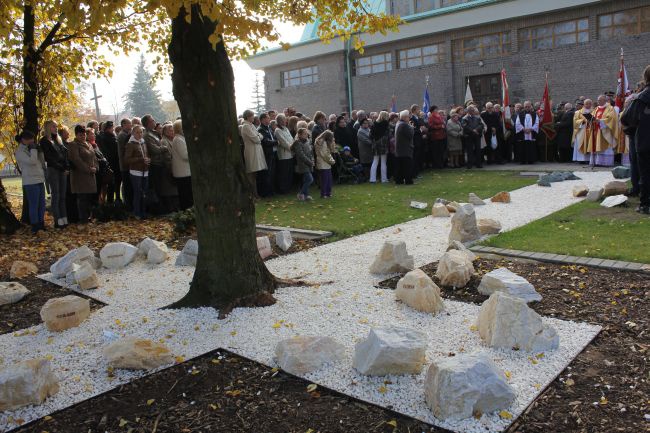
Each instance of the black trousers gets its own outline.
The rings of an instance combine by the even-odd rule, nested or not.
[[[520,154],[521,160],[519,161],[523,164],[531,164],[536,161],[537,147],[536,142],[532,140],[524,140],[519,142],[520,150]]]
[[[445,140],[444,139],[440,140],[433,140],[430,142],[431,156],[431,165],[433,168],[440,169],[444,167],[445,160]]]
[[[258,194],[262,197],[268,197],[274,194],[277,172],[277,152],[267,151],[265,149],[265,158],[267,165],[267,169],[262,172],[258,172]]]
[[[637,162],[639,171],[640,185],[640,206],[650,206],[650,151],[646,151],[644,152],[637,152]]]
[[[88,222],[90,218],[91,214],[91,210],[93,205],[94,198],[96,194],[90,193],[91,194],[84,193],[76,194],[77,198],[78,216],[80,223],[84,224]]]
[[[561,147],[558,149],[559,157],[559,162],[571,162],[572,158],[573,150],[571,147]]]
[[[123,179],[122,186],[122,191],[123,201],[127,209],[131,209],[133,202],[133,188],[132,184],[130,180],[130,174],[128,170],[121,172],[121,178]]]
[[[121,193],[120,195],[122,180],[122,173],[119,171],[114,171],[113,176],[113,180],[108,183],[107,190],[107,194],[106,199],[107,203],[112,203],[116,201],[121,200]]]
[[[483,157],[481,147],[481,136],[471,136],[466,138],[465,142],[466,146],[467,162],[466,167],[471,168],[475,166],[482,169],[483,161]]]
[[[397,171],[395,175],[395,184],[406,184],[408,185],[413,184],[413,159],[410,157],[397,157]]]
[[[629,138],[629,155],[631,167],[631,178],[632,188],[631,192],[638,194],[640,191],[640,181],[638,161],[638,157],[636,149],[636,145],[635,136],[631,135]]]
[[[193,205],[193,195],[192,190],[191,175],[186,177],[180,177],[174,178],[178,191],[179,202],[179,206],[180,210],[185,210],[191,208]]]
[[[291,189],[293,177],[293,158],[289,159],[277,160],[277,189],[278,193],[283,194],[288,193]]]

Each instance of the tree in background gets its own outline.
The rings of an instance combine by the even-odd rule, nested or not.
[[[266,103],[265,90],[262,77],[259,72],[255,72],[255,81],[253,91],[253,110],[257,115],[267,111]]]
[[[134,116],[143,116],[150,113],[156,120],[160,122],[173,119],[168,119],[164,112],[159,91],[153,87],[153,75],[147,70],[144,55],[141,55],[137,66],[134,80],[130,90],[124,97],[126,111],[130,112]]]

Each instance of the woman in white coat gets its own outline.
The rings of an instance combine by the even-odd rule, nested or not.
[[[193,199],[190,167],[187,146],[183,133],[182,124],[182,120],[176,120],[173,124],[173,128],[174,134],[172,143],[170,147],[172,156],[172,174],[178,190],[179,196],[179,206],[182,211],[193,207]]]
[[[246,170],[256,198],[258,197],[257,190],[256,173],[267,169],[267,166],[261,142],[262,136],[253,124],[254,114],[251,110],[246,110],[243,114],[244,121],[240,128],[240,134],[244,143],[244,157]]]

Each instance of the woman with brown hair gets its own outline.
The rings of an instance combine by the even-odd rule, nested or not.
[[[81,125],[76,125],[74,130],[75,134],[75,139],[69,144],[68,153],[68,157],[71,164],[70,176],[71,192],[77,195],[77,205],[79,218],[79,222],[83,224],[88,223],[91,215],[91,210],[93,198],[97,192],[97,186],[95,177],[98,170],[98,162],[93,146],[86,141],[86,128]]]

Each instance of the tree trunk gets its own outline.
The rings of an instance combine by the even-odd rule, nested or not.
[[[0,233],[8,235],[14,234],[13,233],[22,226],[12,211],[10,203],[7,197],[6,191],[4,187],[0,177]]]
[[[234,91],[233,71],[223,42],[219,42],[214,50],[208,39],[216,25],[206,17],[202,17],[198,6],[194,4],[191,8],[191,23],[187,23],[184,8],[172,22],[172,38],[168,50],[174,70],[172,76],[173,92],[180,109],[184,133],[187,144],[191,169],[199,252],[196,269],[187,295],[171,307],[212,306],[220,310],[222,316],[237,306],[269,305],[274,302],[271,295],[277,286],[277,280],[267,269],[259,254],[256,243],[255,210],[253,192],[246,175],[240,149]]]
[[[38,133],[38,124],[37,94],[38,88],[37,69],[40,57],[35,47],[35,21],[34,12],[32,6],[25,4],[24,9],[24,40],[23,69],[24,91],[23,109],[24,123],[24,128],[36,134]]]

